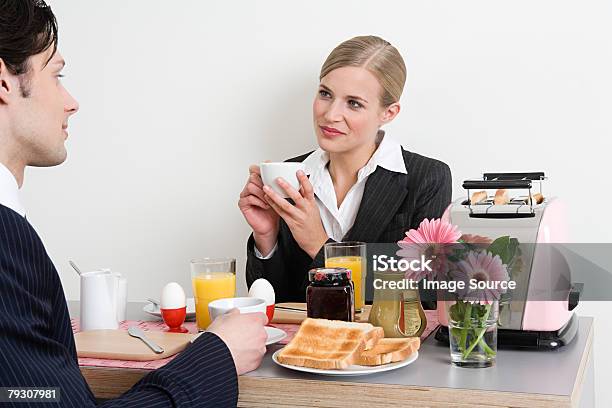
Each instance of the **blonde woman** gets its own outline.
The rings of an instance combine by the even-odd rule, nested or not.
[[[376,36],[360,36],[343,42],[331,52],[321,69],[319,86],[313,102],[313,121],[319,149],[288,160],[303,162],[305,170],[297,173],[301,186],[299,192],[282,180],[277,181],[291,197],[291,201],[286,200],[262,183],[258,166],[251,166],[249,179],[240,196],[239,207],[253,231],[247,245],[248,254],[246,276],[248,286],[257,278],[266,278],[274,286],[277,301],[304,301],[308,269],[324,265],[323,245],[332,241],[395,242],[402,239],[406,230],[417,227],[423,218],[439,218],[451,200],[451,175],[448,165],[403,149],[400,144],[380,130],[400,113],[400,98],[406,78],[405,64],[397,49],[388,42]]]

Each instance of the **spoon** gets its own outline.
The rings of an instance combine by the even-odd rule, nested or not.
[[[71,260],[69,260],[69,263],[74,270],[75,270],[80,277],[81,273],[81,272],[77,265]]]
[[[153,351],[158,354],[164,353],[164,349],[158,345],[158,344],[151,340],[146,337],[144,332],[139,328],[135,326],[130,326],[128,329],[128,334],[133,337],[139,338]]]
[[[148,301],[153,304],[156,308],[159,308],[160,304],[160,302],[156,300],[151,298],[147,298],[147,302]]]

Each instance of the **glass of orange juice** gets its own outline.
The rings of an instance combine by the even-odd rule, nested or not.
[[[356,312],[361,312],[365,304],[365,298],[366,262],[366,244],[362,242],[334,242],[326,244],[324,248],[325,260],[325,267],[343,267],[351,270],[351,280],[353,281],[355,298],[354,303]]]
[[[235,259],[231,258],[203,258],[192,260],[190,264],[191,268],[191,274],[196,310],[196,318],[198,330],[203,331],[210,325],[211,321],[209,313],[208,304],[212,301],[218,299],[235,297],[236,284],[235,271]]]

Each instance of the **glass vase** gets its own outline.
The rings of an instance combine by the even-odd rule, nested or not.
[[[448,317],[451,363],[456,366],[475,368],[491,367],[495,364],[497,349],[497,323],[499,312],[498,301],[487,304],[472,303],[466,301],[458,300],[453,302],[446,302],[446,312]]]

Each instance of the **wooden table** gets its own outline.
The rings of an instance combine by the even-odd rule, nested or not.
[[[270,346],[260,368],[239,378],[239,407],[397,407],[404,406],[451,407],[594,407],[593,354],[593,318],[580,317],[578,334],[573,343],[555,351],[535,351],[499,350],[495,367],[484,369],[469,369],[450,366],[448,348],[437,343],[431,336],[422,344],[418,360],[409,366],[391,372],[362,377],[331,378],[295,372],[275,365],[270,356],[282,346]],[[148,370],[82,367],[82,372],[97,398],[114,398],[124,392],[146,374]],[[143,303],[131,303],[128,307],[128,318],[144,320],[149,316],[142,312]],[[77,314],[78,302],[69,302],[69,308]]]

